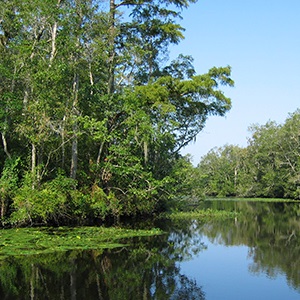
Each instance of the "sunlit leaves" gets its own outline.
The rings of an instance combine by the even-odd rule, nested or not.
[[[254,124],[250,128],[252,135],[249,140],[248,146],[244,149],[228,145],[218,149],[211,150],[201,161],[198,167],[202,178],[200,184],[209,195],[228,195],[233,194],[242,196],[257,197],[293,198],[298,200],[299,196],[299,170],[300,166],[299,155],[299,131],[300,125],[299,110],[289,115],[284,124],[277,124],[276,122],[270,121],[263,125]]]
[[[177,164],[181,157],[180,150],[192,140],[203,128],[209,115],[223,115],[231,108],[231,100],[220,91],[223,86],[233,86],[230,67],[213,68],[203,75],[196,75],[192,57],[181,55],[168,65],[168,46],[182,41],[184,29],[179,23],[182,10],[195,0],[131,1],[111,1],[108,9],[98,1],[40,0],[24,1],[3,1],[0,11],[0,71],[0,124],[4,154],[9,158],[15,155],[21,159],[17,193],[6,203],[11,203],[11,221],[16,224],[41,222],[45,224],[73,220],[87,221],[112,215],[116,218],[124,214],[152,213],[164,205],[164,201],[174,196],[175,191],[168,182],[179,183]],[[68,183],[68,174],[74,181],[69,191],[56,183]]]

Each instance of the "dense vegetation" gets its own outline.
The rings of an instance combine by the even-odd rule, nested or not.
[[[197,136],[203,128],[208,115],[223,115],[231,108],[231,100],[220,91],[220,86],[233,85],[230,67],[213,68],[203,75],[196,75],[191,56],[180,55],[175,61],[168,62],[168,46],[178,44],[183,37],[183,29],[178,23],[181,11],[197,0],[164,0],[160,1],[138,0],[111,1],[53,0],[2,0],[0,10],[0,128],[2,143],[0,154],[0,197],[1,205],[0,209],[2,224],[51,224],[86,223],[112,216],[148,214],[165,209],[177,197],[189,190],[190,180],[184,174],[193,167],[188,159],[180,156],[180,150]]]
[[[276,122],[270,121],[263,125],[254,125],[250,128],[252,135],[249,139],[247,148],[243,148],[232,145],[226,145],[222,147],[213,149],[206,155],[202,159],[197,168],[197,184],[198,188],[203,190],[206,195],[217,196],[265,197],[270,198],[279,198],[300,199],[300,109],[289,115],[284,124],[277,124]]]

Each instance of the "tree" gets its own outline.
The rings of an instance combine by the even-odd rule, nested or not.
[[[225,146],[213,149],[206,155],[203,158],[197,167],[199,171],[199,184],[203,189],[206,195],[223,197],[226,196],[233,196],[240,195],[240,186],[244,186],[243,176],[244,178],[244,164],[243,160],[244,154],[244,149],[237,146],[229,145],[225,145]]]
[[[279,152],[278,159],[280,163],[281,177],[282,180],[281,183],[284,190],[284,197],[299,199],[300,195],[300,158],[300,112],[298,108],[294,113],[290,114],[283,125],[279,130],[278,135],[278,142]]]
[[[281,176],[280,163],[278,159],[279,148],[278,133],[280,127],[275,122],[269,121],[265,125],[259,126],[254,125],[249,129],[253,131],[252,137],[249,141],[248,152],[249,150],[250,164],[256,167],[254,169],[253,178],[255,183],[253,187],[256,196],[265,197],[283,197],[284,195]]]
[[[229,145],[220,148],[211,150],[201,161],[198,167],[200,174],[199,186],[203,188],[206,194],[211,195],[230,195],[230,191],[234,191],[233,195],[251,197],[286,198],[299,199],[299,130],[300,126],[299,109],[293,113],[290,114],[283,124],[278,124],[272,120],[263,125],[254,124],[250,128],[252,135],[248,141],[248,146],[243,149],[235,148]],[[233,178],[231,174],[235,174]]]
[[[74,211],[80,212],[87,218],[99,217],[103,218],[108,214],[118,217],[125,214],[152,213],[163,206],[176,192],[169,182],[179,183],[178,166],[189,168],[188,163],[181,157],[180,150],[195,138],[205,125],[207,118],[211,115],[224,115],[231,107],[231,100],[222,93],[222,86],[233,86],[230,67],[219,68],[213,67],[206,74],[196,75],[191,57],[182,55],[168,64],[167,60],[168,46],[179,43],[183,36],[183,29],[178,22],[183,8],[187,8],[195,0],[134,1],[110,1],[107,9],[100,1],[64,0],[40,0],[22,1],[4,1],[0,11],[1,56],[0,61],[1,76],[0,89],[0,129],[4,148],[0,155],[0,166],[4,165],[5,158],[20,157],[19,193],[12,197],[13,216],[23,215],[25,202],[29,205],[31,218],[45,222],[62,219],[61,215],[73,215]],[[70,191],[62,190],[55,194],[53,186],[59,181],[65,182]],[[59,200],[45,203],[41,200],[48,193],[49,198]],[[44,212],[48,206],[50,214]],[[60,208],[64,214],[56,213]]]

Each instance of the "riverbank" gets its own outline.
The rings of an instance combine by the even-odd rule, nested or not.
[[[81,250],[98,249],[122,247],[126,246],[125,239],[136,237],[152,236],[163,234],[162,230],[155,228],[153,218],[146,220],[128,220],[124,223],[120,223],[117,225],[108,227],[102,226],[94,226],[68,227],[64,226],[58,227],[32,227],[4,229],[0,230],[0,259],[9,256],[22,255],[43,254],[51,252],[74,250]],[[187,207],[182,211],[174,211],[160,214],[154,218],[160,220],[165,220],[178,221],[192,219],[196,219],[205,222],[212,220],[217,220],[234,219],[240,216],[240,212],[238,209],[232,210],[227,207],[230,202],[235,202],[237,205],[248,202],[269,202],[277,203],[300,202],[285,199],[247,198],[209,198],[199,203],[197,207]],[[139,229],[128,229],[124,224],[130,222],[132,226],[129,228],[137,228],[135,223],[140,223]],[[222,208],[219,203],[223,203]]]
[[[278,198],[250,198],[232,197],[208,197],[203,201],[215,201],[213,200],[221,201],[219,200],[226,201],[245,201],[262,202],[300,202],[300,198],[299,200],[292,199]]]

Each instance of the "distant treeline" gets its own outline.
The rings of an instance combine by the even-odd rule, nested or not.
[[[276,122],[270,121],[263,125],[253,125],[250,129],[252,135],[249,139],[247,148],[230,145],[212,149],[208,154],[203,157],[197,168],[197,185],[206,195],[217,196],[267,197],[300,199],[300,110],[297,111],[289,115],[284,124],[277,124]]]

